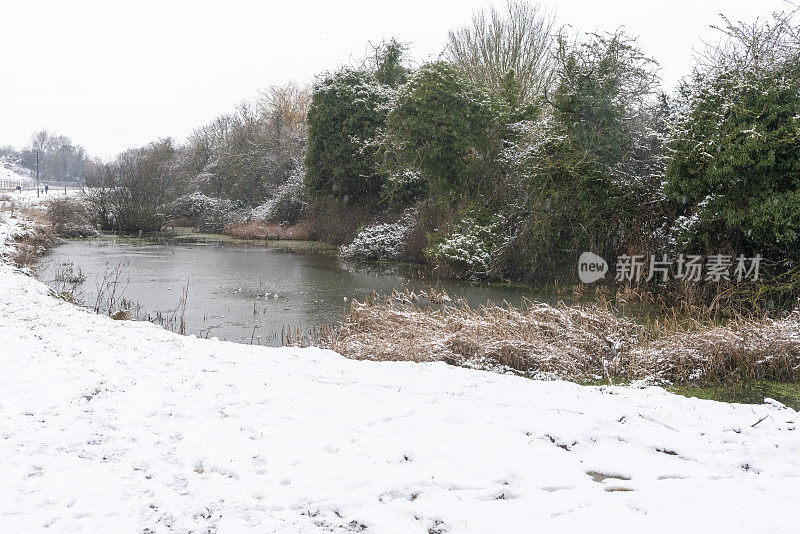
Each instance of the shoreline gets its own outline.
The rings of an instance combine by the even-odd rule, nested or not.
[[[752,379],[726,378],[708,380],[692,381],[659,378],[655,375],[626,374],[605,376],[605,369],[602,374],[557,375],[549,376],[551,364],[536,363],[532,369],[529,362],[520,369],[521,361],[530,361],[530,357],[524,355],[529,342],[523,341],[521,346],[502,340],[493,340],[481,334],[465,346],[459,341],[455,342],[460,348],[441,350],[419,351],[406,355],[401,347],[417,346],[419,342],[412,339],[402,340],[391,337],[385,339],[381,332],[373,331],[368,321],[351,320],[353,315],[343,317],[346,321],[334,331],[323,329],[328,339],[296,340],[299,345],[311,344],[332,348],[350,358],[362,359],[428,361],[443,360],[452,364],[491,370],[495,372],[515,372],[534,379],[543,377],[569,380],[581,384],[593,384],[602,379],[608,383],[626,384],[634,380],[652,380],[671,391],[689,396],[697,396],[729,402],[733,401],[760,402],[756,397],[763,391],[766,398],[771,393],[787,404],[796,408],[800,407],[800,389],[796,382],[787,381],[779,377],[765,376],[758,370]],[[192,228],[173,229],[140,237],[122,234],[102,234],[98,237],[81,239],[121,240],[127,243],[191,245],[225,244],[251,246],[290,251],[297,253],[330,254],[335,253],[337,248],[316,242],[233,238],[227,235],[198,232]],[[690,347],[682,340],[691,338],[692,329],[685,331],[675,328],[663,334],[669,338],[672,331],[671,341],[658,347],[659,359],[670,361],[669,351],[686,353],[688,360],[713,358],[720,349],[709,346],[705,341]],[[754,323],[729,332],[711,325],[703,327],[711,332],[710,336],[736,337],[742,335],[746,338],[761,337],[760,326]],[[553,355],[561,353],[564,349],[560,344],[545,339],[533,341],[535,345],[545,345],[532,351],[533,361],[540,361],[542,352]],[[585,312],[597,318],[599,313],[610,310],[621,319],[634,319],[635,328],[643,328],[636,313],[632,316],[607,305],[593,312]],[[407,316],[388,310],[388,328],[394,332],[401,332],[405,327],[396,321]],[[594,357],[582,348],[572,347],[568,359],[572,359],[576,350],[579,360],[592,361]],[[571,300],[570,307],[594,306],[596,301],[583,299]],[[373,304],[362,305],[362,316],[366,309],[376,318],[380,307]],[[648,348],[632,348],[641,355],[633,357],[642,362],[642,355],[648,353]],[[362,337],[371,339],[368,352],[364,352]],[[416,313],[419,317],[413,321],[431,322],[424,314]],[[509,353],[504,356],[491,347],[505,345],[503,350]],[[697,332],[696,338],[702,338],[703,332],[698,323],[693,330]],[[561,303],[547,307],[553,311],[546,314],[550,318]],[[671,364],[674,369],[688,364],[677,361]],[[451,333],[445,332],[439,337],[443,340],[451,338]],[[468,331],[473,327],[466,323],[460,327]],[[517,361],[510,368],[507,361]],[[431,341],[429,346],[436,347],[437,342]],[[746,351],[743,342],[739,352]],[[549,360],[556,360],[561,357],[550,356]],[[618,335],[610,331],[608,335],[612,337]],[[580,367],[586,367],[585,363],[576,363]],[[746,363],[741,366],[747,374]],[[129,317],[126,312],[118,317]],[[594,369],[594,365],[590,363],[587,368]],[[650,340],[658,345],[659,339]],[[712,333],[715,327],[720,333]],[[614,359],[621,359],[619,353]],[[693,377],[700,371],[693,371]],[[551,325],[557,329],[562,327]]]

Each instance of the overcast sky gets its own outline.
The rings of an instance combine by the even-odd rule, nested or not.
[[[278,2],[235,0],[205,2],[197,0],[71,1],[0,0],[0,145],[26,146],[33,131],[42,128],[68,135],[94,155],[109,157],[124,149],[168,135],[182,141],[192,129],[233,108],[237,102],[255,97],[262,87],[287,81],[310,82],[317,73],[363,56],[369,43],[394,36],[411,44],[411,56],[418,60],[436,57],[443,49],[448,29],[468,23],[473,10],[502,2],[470,0],[325,1],[285,0]],[[692,53],[715,34],[709,28],[722,12],[737,20],[764,17],[786,5],[780,0],[658,0],[570,0],[542,3],[557,14],[558,24],[568,24],[580,31],[611,31],[621,26],[639,37],[644,50],[660,62],[666,87],[672,87],[691,67]]]

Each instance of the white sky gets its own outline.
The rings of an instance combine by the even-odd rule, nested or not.
[[[279,2],[236,0],[207,2],[198,0],[64,1],[0,0],[0,145],[26,146],[33,131],[42,128],[68,135],[94,155],[109,157],[120,151],[168,135],[182,141],[192,129],[233,108],[240,100],[252,98],[267,85],[288,81],[311,82],[315,74],[364,55],[367,43],[394,36],[412,45],[411,55],[419,60],[437,56],[444,46],[448,29],[468,23],[473,9],[503,2],[488,0],[396,0],[392,2],[331,0],[324,2],[286,0]],[[656,0],[567,0],[542,2],[557,13],[558,22],[582,31],[611,31],[622,25],[638,36],[645,51],[661,63],[665,86],[672,87],[691,67],[691,53],[701,47],[701,37],[712,38],[715,33],[708,29],[722,11],[734,19],[763,18],[787,5],[781,0]]]

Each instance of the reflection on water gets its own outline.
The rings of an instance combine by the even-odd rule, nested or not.
[[[344,316],[352,299],[365,300],[374,289],[379,295],[389,295],[392,290],[444,288],[453,299],[462,298],[474,307],[489,301],[519,304],[523,297],[533,298],[531,291],[517,288],[471,285],[452,281],[422,280],[405,275],[403,267],[345,264],[330,256],[232,244],[140,244],[112,237],[72,242],[57,247],[46,259],[37,276],[46,283],[52,281],[56,271],[71,262],[87,276],[78,294],[79,301],[95,303],[97,281],[101,280],[108,266],[114,267],[121,262],[128,262],[124,277],[128,283],[124,296],[152,314],[160,312],[169,314],[178,306],[183,286],[189,281],[188,302],[185,315],[186,333],[240,342],[279,345],[281,329],[288,325],[308,328],[339,320]]]

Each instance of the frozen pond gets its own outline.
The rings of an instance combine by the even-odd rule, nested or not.
[[[71,241],[58,247],[44,259],[38,273],[38,278],[52,285],[57,272],[72,264],[73,269],[80,269],[86,278],[77,293],[78,301],[93,305],[105,273],[121,265],[125,267],[121,279],[125,298],[139,305],[143,313],[173,315],[181,300],[183,286],[189,285],[185,316],[185,333],[246,343],[281,345],[281,330],[288,325],[307,329],[343,319],[352,299],[365,300],[374,289],[379,295],[389,295],[392,290],[442,288],[453,298],[462,298],[475,307],[488,300],[519,304],[523,296],[532,297],[531,293],[518,288],[490,286],[475,286],[455,281],[423,280],[409,275],[409,267],[344,264],[331,255],[293,252],[272,248],[234,243],[194,244],[153,244],[136,240],[104,237],[90,240]]]

